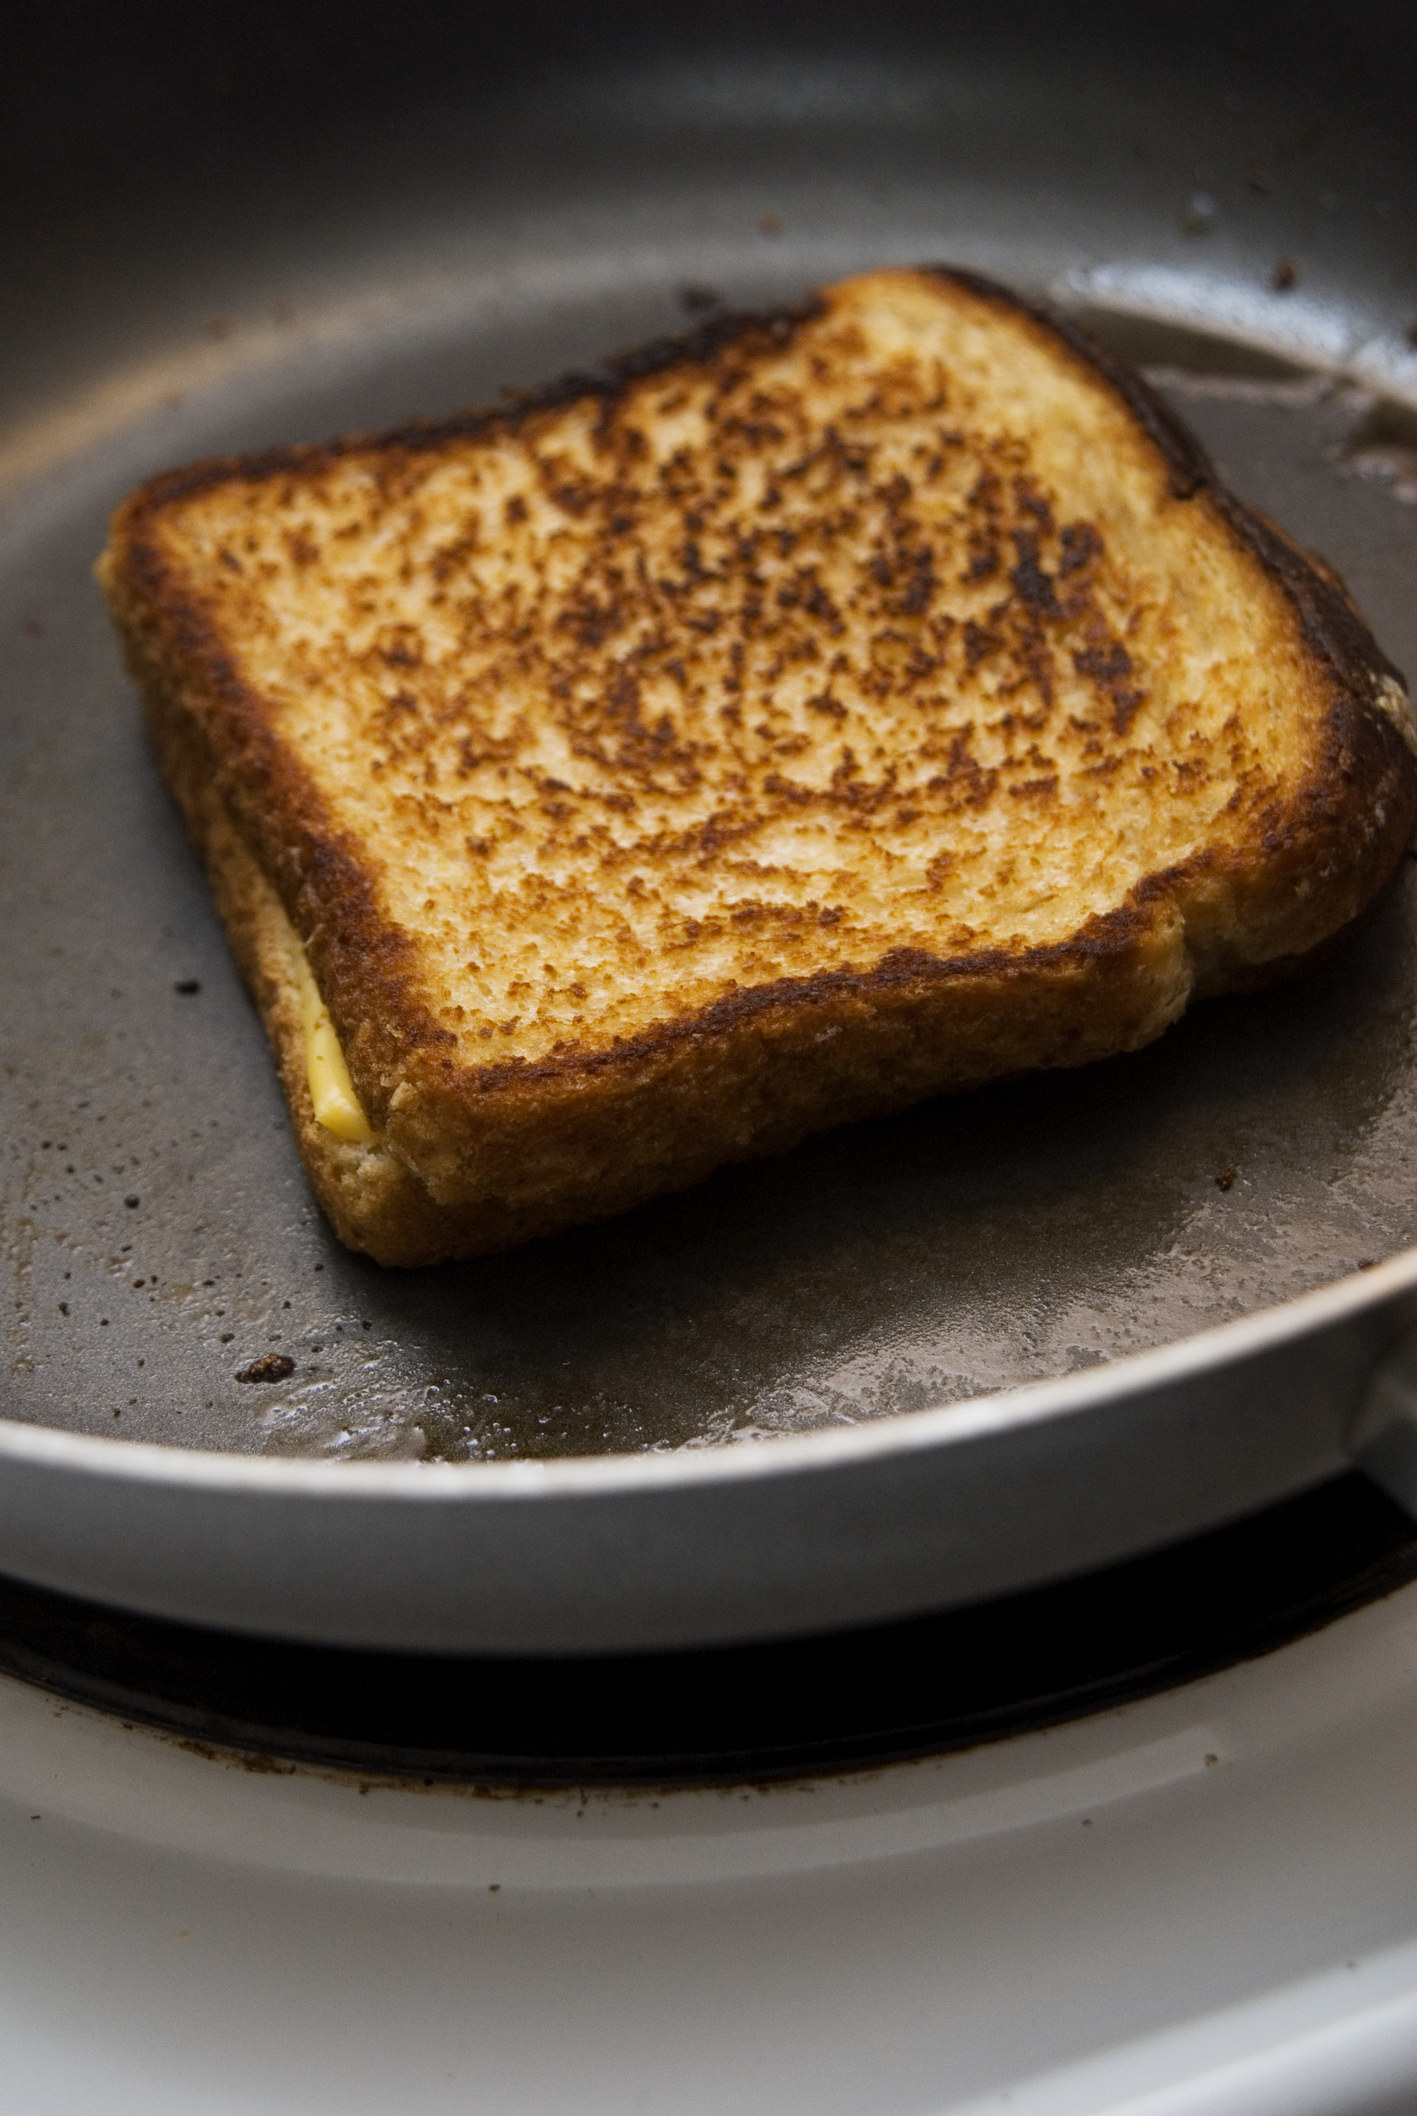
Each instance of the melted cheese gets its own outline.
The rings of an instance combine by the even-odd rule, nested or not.
[[[331,1018],[319,992],[303,948],[297,945],[296,954],[309,1089],[317,1121],[335,1136],[350,1143],[372,1144],[377,1138],[358,1099]]]

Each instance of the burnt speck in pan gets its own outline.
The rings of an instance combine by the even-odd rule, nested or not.
[[[1404,405],[1379,400],[1350,432],[1337,458],[1341,468],[1352,474],[1383,481],[1395,499],[1410,505],[1417,504],[1417,417]]]
[[[1359,1271],[1368,1271],[1378,1267],[1378,1260],[1373,1258],[1364,1258],[1358,1260],[1356,1267]]]
[[[689,283],[680,286],[676,293],[679,303],[688,314],[701,314],[724,305],[722,296],[713,288],[699,284]]]
[[[1232,1166],[1223,1169],[1217,1173],[1214,1179],[1217,1188],[1223,1193],[1229,1192],[1236,1180],[1238,1172],[1236,1168]]]
[[[187,978],[175,982],[173,988],[175,993],[182,996],[192,996],[198,994],[201,990],[200,981],[195,978]]]
[[[294,1371],[295,1361],[287,1354],[268,1354],[258,1358],[236,1373],[235,1379],[241,1383],[268,1383],[287,1379]]]
[[[1284,257],[1276,264],[1271,275],[1271,284],[1276,292],[1288,292],[1298,284],[1299,274],[1297,266],[1291,258]]]
[[[130,1194],[124,1197],[124,1204],[127,1209],[137,1209],[140,1205],[141,1201],[139,1196],[135,1194]]]
[[[761,235],[775,237],[782,233],[782,218],[776,211],[765,211],[759,215],[757,225]]]

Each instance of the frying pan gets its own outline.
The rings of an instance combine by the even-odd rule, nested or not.
[[[1417,142],[1407,106],[1416,42],[1405,7],[1166,9],[898,6],[455,9],[180,9],[163,4],[18,13],[0,86],[6,324],[0,352],[0,863],[4,1103],[0,1571],[132,1609],[267,1635],[423,1650],[588,1653],[819,1632],[1056,1580],[1243,1515],[1362,1463],[1417,1507],[1408,1332],[1417,1325],[1417,903],[1411,866],[1358,934],[1296,984],[1205,1006],[1150,1050],[1082,1072],[1005,1085],[841,1132],[606,1225],[474,1265],[388,1274],[338,1249],[306,1194],[265,1047],[145,743],[89,571],[109,508],[140,475],[203,453],[375,427],[529,384],[727,304],[770,302],[874,262],[953,260],[1065,306],[1150,369],[1240,489],[1344,570],[1390,655],[1417,666]],[[273,1352],[278,1379],[240,1378]]]

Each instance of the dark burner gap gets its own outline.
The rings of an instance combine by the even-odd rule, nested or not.
[[[971,1607],[814,1639],[662,1654],[529,1660],[392,1654],[269,1642],[118,1612],[11,1580],[0,1580],[0,1670],[60,1695],[207,1745],[365,1774],[515,1786],[750,1782],[879,1765],[1027,1732],[1143,1697],[1264,1653],[1417,1578],[1417,1525],[1356,1473],[1185,1544],[1061,1584]]]

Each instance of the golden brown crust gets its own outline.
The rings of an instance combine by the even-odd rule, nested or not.
[[[117,514],[103,576],[169,777],[179,791],[278,1054],[306,1165],[343,1238],[389,1262],[478,1253],[693,1181],[726,1159],[784,1147],[813,1129],[1030,1066],[1072,1064],[1146,1042],[1197,993],[1234,987],[1322,943],[1381,888],[1412,831],[1417,778],[1399,684],[1338,584],[1220,487],[1202,453],[1141,382],[1080,335],[982,281],[944,272],[872,274],[779,318],[738,318],[506,408],[382,437],[196,466],[141,487]],[[283,949],[292,924],[308,951],[383,1145],[345,1148],[313,1123]],[[1012,361],[1036,425],[1001,434],[987,376]],[[936,327],[956,362],[943,379],[912,346]],[[439,478],[480,485],[478,508],[453,520]],[[515,953],[540,928],[542,991]],[[502,506],[495,543],[475,543],[490,491]],[[1067,456],[1068,423],[1087,422],[1088,461]],[[438,662],[450,595],[463,630]],[[503,699],[520,682],[534,702],[517,720]],[[661,438],[697,417],[698,447]]]

